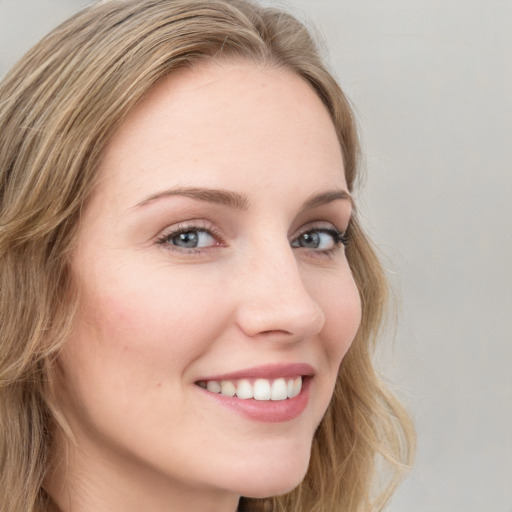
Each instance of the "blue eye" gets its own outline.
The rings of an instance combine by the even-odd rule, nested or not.
[[[343,234],[334,229],[327,229],[324,228],[320,229],[312,229],[305,232],[300,235],[290,243],[292,247],[309,249],[327,252],[336,248],[341,244],[346,246],[346,240]]]
[[[217,242],[213,235],[208,231],[204,229],[190,227],[163,236],[158,243],[170,245],[183,249],[195,249],[209,247],[217,245]]]

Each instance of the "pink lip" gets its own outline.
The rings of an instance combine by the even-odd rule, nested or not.
[[[267,365],[244,369],[239,371],[200,378],[198,381],[210,381],[233,380],[257,378],[274,379],[282,377],[313,376],[315,372],[313,368],[308,364],[298,363],[292,364],[279,364]]]
[[[275,423],[289,421],[298,417],[306,408],[309,402],[310,393],[314,372],[313,368],[306,364],[289,364],[285,365],[265,365],[201,379],[197,381],[213,381],[265,378],[270,379],[282,377],[292,377],[303,376],[303,385],[300,394],[293,398],[279,401],[261,401],[253,399],[243,399],[212,393],[201,387],[197,387],[198,391],[204,393],[207,398],[215,401],[220,405],[228,408],[248,419],[255,421],[267,423]]]

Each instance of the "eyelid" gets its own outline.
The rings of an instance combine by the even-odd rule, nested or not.
[[[322,256],[332,256],[335,252],[345,248],[348,242],[347,235],[347,230],[339,230],[332,222],[324,221],[320,221],[316,222],[312,222],[305,225],[294,235],[290,242],[291,246],[295,248],[302,249],[313,254],[317,257]],[[312,232],[322,232],[331,234],[333,237],[334,246],[328,249],[309,248],[303,247],[297,247],[293,245],[303,235]]]
[[[314,221],[306,224],[302,226],[297,230],[291,240],[294,240],[299,237],[303,234],[308,232],[317,230],[318,231],[322,231],[322,230],[326,231],[335,232],[341,235],[347,231],[340,229],[332,222],[326,221]]]
[[[204,253],[220,247],[226,247],[225,238],[218,229],[211,222],[204,219],[183,221],[169,226],[164,229],[155,237],[154,242],[168,250],[187,255],[196,255]],[[338,250],[346,246],[346,231],[342,231],[337,228],[335,224],[329,221],[313,221],[301,227],[290,240],[290,243],[293,248],[299,248],[314,253],[319,256],[331,255]],[[192,231],[205,232],[211,236],[217,243],[201,247],[192,247],[188,248],[170,243],[170,239],[182,233],[187,233]],[[300,237],[309,232],[316,232],[322,232],[332,234],[334,244],[332,248],[326,249],[299,247],[293,245]]]
[[[155,242],[160,245],[165,246],[166,249],[184,253],[198,253],[206,250],[225,245],[224,239],[219,231],[211,222],[204,220],[192,220],[190,221],[185,221],[169,226],[160,232],[155,238]],[[201,231],[209,234],[217,241],[216,245],[206,247],[190,248],[184,248],[168,243],[169,239],[182,233],[190,232],[191,231]]]

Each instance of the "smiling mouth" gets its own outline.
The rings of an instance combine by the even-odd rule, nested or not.
[[[294,377],[285,377],[273,379],[267,379],[263,378],[253,379],[218,380],[198,381],[196,384],[200,387],[212,393],[230,397],[236,397],[245,400],[253,399],[260,401],[281,401],[294,398],[299,395],[302,389],[303,380],[304,376],[298,376]]]

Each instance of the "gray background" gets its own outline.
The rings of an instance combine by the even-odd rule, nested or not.
[[[512,2],[508,0],[289,0],[278,4],[315,24],[329,51],[328,58],[334,71],[355,104],[362,131],[368,178],[360,204],[365,223],[379,246],[402,307],[395,342],[390,338],[378,361],[412,412],[418,429],[419,441],[416,466],[388,508],[396,512],[512,512],[512,207]],[[0,75],[51,27],[88,2],[77,0],[0,0]]]

